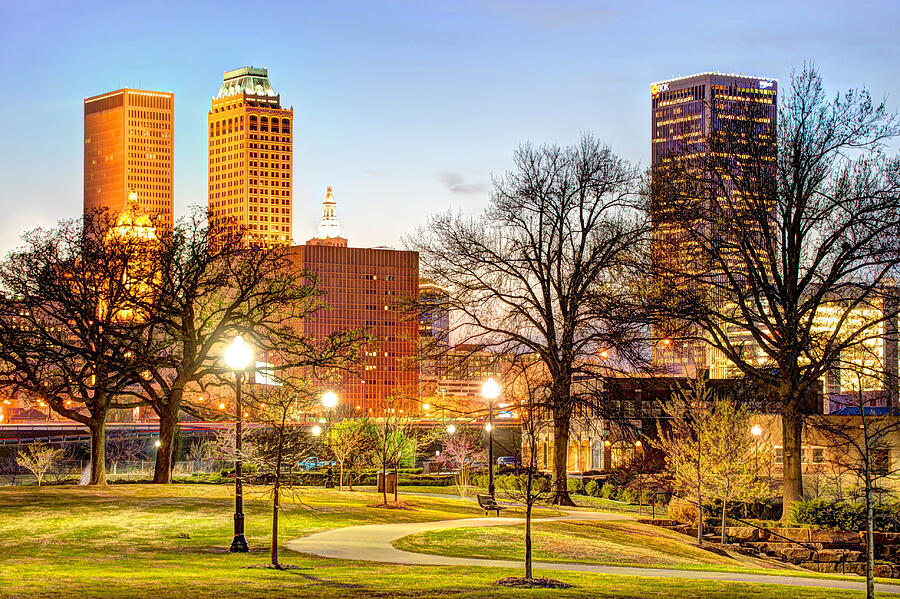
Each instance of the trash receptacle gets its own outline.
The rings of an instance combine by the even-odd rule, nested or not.
[[[377,478],[377,491],[380,493],[394,494],[397,489],[397,475],[392,473],[386,474],[382,473],[378,473]]]

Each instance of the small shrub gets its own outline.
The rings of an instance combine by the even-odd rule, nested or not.
[[[584,492],[584,485],[581,479],[569,478],[567,481],[567,489],[569,493],[578,493],[580,494]]]
[[[697,506],[693,503],[684,500],[678,497],[672,497],[669,503],[667,512],[669,519],[686,524],[696,525],[698,521],[698,515]]]
[[[618,490],[612,483],[607,481],[603,485],[600,492],[600,497],[607,499],[616,499],[618,495]]]
[[[598,497],[600,493],[600,487],[596,480],[591,480],[585,485],[584,490],[585,494],[594,497]]]
[[[626,503],[633,504],[638,503],[638,492],[636,489],[626,488],[622,489],[619,495],[619,500]]]

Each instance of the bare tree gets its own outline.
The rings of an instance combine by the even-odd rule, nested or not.
[[[525,579],[533,581],[532,519],[533,509],[536,504],[551,495],[552,490],[548,480],[537,472],[537,458],[540,439],[548,424],[547,420],[541,417],[547,412],[540,407],[544,405],[546,397],[551,391],[551,386],[539,364],[525,362],[515,369],[515,396],[520,412],[523,457],[526,461],[522,473],[513,476],[504,491],[507,496],[525,505]]]
[[[281,500],[285,487],[292,491],[291,478],[285,483],[283,471],[286,465],[296,464],[314,445],[313,437],[302,426],[302,416],[310,410],[314,402],[314,390],[309,381],[301,376],[287,375],[278,379],[280,383],[261,397],[252,395],[248,397],[253,413],[252,419],[260,425],[248,433],[247,453],[242,457],[250,463],[256,465],[258,475],[272,480],[271,496],[272,500],[272,532],[270,550],[271,567],[280,569],[278,545],[279,513],[281,509]]]
[[[533,354],[541,361],[551,381],[551,392],[543,398],[553,419],[554,449],[554,504],[573,505],[566,487],[566,455],[571,419],[580,397],[573,390],[573,378],[580,373],[599,377],[599,354],[612,351],[616,354],[603,365],[640,360],[637,312],[628,306],[637,255],[642,249],[646,229],[632,209],[638,176],[635,170],[589,135],[571,147],[521,145],[514,154],[515,169],[495,180],[489,208],[475,219],[449,213],[433,216],[406,244],[420,253],[421,275],[450,290],[446,307],[459,316],[451,333],[457,342],[502,353]]]
[[[211,466],[210,462],[215,459],[215,440],[205,439],[192,442],[188,447],[186,454],[186,458],[195,464],[199,463],[204,469],[209,469]]]
[[[126,225],[122,231],[106,211],[91,212],[79,220],[61,221],[54,229],[38,229],[23,235],[24,246],[10,253],[0,266],[0,284],[5,295],[0,300],[0,383],[21,396],[46,402],[57,414],[88,426],[91,436],[91,463],[90,484],[105,484],[105,425],[111,409],[135,407],[142,402],[134,396],[135,372],[132,362],[135,356],[147,355],[142,340],[146,319],[133,303],[134,290],[142,288],[154,276],[146,256],[153,243]]]
[[[886,480],[897,473],[890,458],[890,452],[900,431],[900,416],[890,394],[891,389],[896,387],[896,374],[887,372],[874,347],[867,350],[863,346],[856,356],[867,355],[870,359],[842,363],[845,373],[854,380],[852,394],[846,402],[844,414],[826,415],[813,418],[810,423],[812,428],[823,435],[828,445],[831,466],[836,472],[849,474],[857,479],[866,510],[866,554],[867,598],[874,598],[874,563],[875,559],[874,522],[875,495],[887,492]]]
[[[208,223],[205,214],[196,210],[173,229],[161,233],[154,254],[153,293],[142,296],[151,319],[147,334],[148,365],[136,360],[135,367],[149,374],[139,379],[143,397],[160,418],[160,434],[153,483],[170,483],[173,464],[173,444],[181,410],[200,414],[204,407],[191,401],[189,390],[222,382],[224,345],[235,335],[244,334],[254,345],[259,359],[265,358],[271,365],[269,375],[295,367],[350,367],[365,336],[361,331],[340,332],[315,340],[299,333],[299,324],[324,306],[314,275],[293,264],[285,248],[246,249],[243,244],[243,232],[228,226],[220,228]]]
[[[37,481],[37,485],[41,486],[44,477],[55,465],[64,453],[62,449],[53,446],[48,444],[37,443],[33,443],[28,445],[25,449],[18,452],[16,459],[17,464],[31,472],[35,477]]]
[[[402,459],[415,456],[416,444],[412,418],[399,407],[404,402],[402,397],[391,397],[385,402],[382,414],[375,419],[373,461],[376,467],[381,470],[384,477],[383,500],[383,505],[388,506],[387,491],[387,473],[392,469],[397,481],[394,492],[394,503],[399,502],[399,467]]]
[[[784,455],[783,480],[784,518],[792,503],[802,498],[801,439],[805,421],[814,408],[817,385],[845,349],[857,343],[874,326],[897,314],[884,309],[885,284],[897,274],[900,257],[897,232],[900,221],[900,160],[883,156],[884,143],[900,134],[900,122],[882,103],[874,103],[866,90],[853,90],[829,99],[818,73],[810,66],[794,74],[778,112],[774,138],[767,128],[772,119],[771,97],[760,95],[755,101],[733,102],[726,93],[711,101],[717,130],[684,143],[685,160],[672,160],[654,171],[651,200],[654,213],[664,215],[659,224],[677,229],[690,260],[656,260],[656,302],[675,322],[686,321],[697,329],[694,338],[721,353],[723,365],[758,383],[782,416]]]
[[[117,467],[120,462],[124,462],[135,461],[144,454],[145,446],[145,440],[135,434],[125,433],[108,436],[106,443],[106,454],[107,462],[113,466],[112,474],[117,474]]]

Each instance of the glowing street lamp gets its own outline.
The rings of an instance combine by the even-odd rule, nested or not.
[[[235,503],[234,526],[234,538],[230,547],[230,552],[248,552],[249,548],[244,533],[244,520],[242,494],[242,464],[241,460],[242,442],[242,390],[241,386],[244,372],[253,360],[253,350],[240,336],[236,336],[232,343],[227,348],[224,355],[225,362],[235,375],[236,410],[235,463]]]
[[[319,425],[315,425],[311,428],[311,432],[313,436],[317,437],[321,434],[322,430],[322,429]]]
[[[493,402],[500,394],[501,390],[500,385],[492,378],[490,378],[482,384],[482,394],[484,398],[488,400],[489,410],[489,422],[486,428],[489,434],[489,484],[488,491],[493,499],[495,495],[493,452]]]
[[[754,424],[751,429],[751,433],[755,439],[755,459],[756,469],[759,470],[759,461],[760,445],[759,440],[762,433],[762,428],[758,424]]]
[[[333,409],[337,405],[338,401],[338,397],[336,393],[332,391],[329,391],[324,394],[322,398],[322,402],[323,406],[329,409]]]
[[[448,434],[452,435],[456,432],[456,428],[454,424],[452,424],[452,423],[448,425],[446,429]]]

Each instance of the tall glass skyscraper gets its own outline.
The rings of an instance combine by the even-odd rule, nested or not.
[[[740,132],[744,139],[728,146],[728,150],[735,159],[742,153],[742,142],[756,145],[755,153],[762,147],[775,159],[775,137],[777,122],[777,81],[773,79],[711,72],[651,84],[651,168],[655,178],[667,170],[685,173],[696,167],[703,168],[708,140],[727,129]],[[686,202],[703,202],[703,191],[698,189],[696,194],[671,203],[657,187],[651,199],[652,236],[651,251],[658,272],[675,277],[679,273],[697,273],[706,267],[701,262],[702,249],[685,224],[684,211],[692,209]],[[708,361],[702,347],[695,343],[678,343],[655,331],[656,342],[653,349],[654,363],[671,365],[677,371],[708,368]],[[738,217],[741,211],[738,205],[731,216]]]
[[[126,88],[84,99],[84,213],[104,208],[109,210],[111,222],[115,221],[132,196],[155,223],[172,227],[174,214],[173,205],[174,97],[172,93]]]

